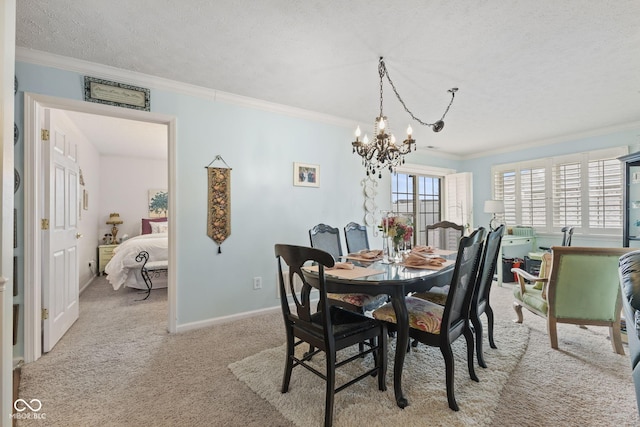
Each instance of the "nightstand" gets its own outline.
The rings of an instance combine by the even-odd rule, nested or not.
[[[98,245],[98,276],[104,273],[104,269],[107,263],[112,259],[114,250],[118,245],[113,244],[109,245]]]

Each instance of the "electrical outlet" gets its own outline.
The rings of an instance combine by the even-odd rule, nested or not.
[[[256,290],[261,289],[262,287],[262,277],[254,277],[253,280],[253,289]]]

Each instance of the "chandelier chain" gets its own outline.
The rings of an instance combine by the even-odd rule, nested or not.
[[[385,64],[382,58],[380,58],[379,67],[379,71],[381,79],[381,90],[380,88],[381,96],[381,113],[382,111],[382,77],[386,76],[397,98],[404,108],[407,113],[412,117],[412,119],[424,126],[429,126],[433,127],[436,123],[427,123],[423,121],[417,117],[410,111],[401,97],[398,92],[393,82],[390,77]],[[439,121],[443,121],[449,110],[453,102],[457,88],[453,88],[448,91],[452,94],[451,100]]]

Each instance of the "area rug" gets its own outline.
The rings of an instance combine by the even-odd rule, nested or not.
[[[393,390],[393,360],[395,349],[395,340],[389,340],[389,363],[387,377],[387,392],[378,391],[376,378],[367,378],[335,395],[334,426],[465,426],[481,426],[490,425],[502,390],[512,372],[524,354],[529,340],[529,328],[507,322],[500,322],[495,325],[494,333],[497,349],[490,349],[485,336],[484,345],[484,355],[488,368],[475,367],[480,381],[476,383],[469,378],[466,359],[466,346],[464,338],[458,339],[453,346],[455,361],[455,394],[460,410],[456,412],[449,409],[446,394],[444,361],[439,349],[420,345],[405,356],[403,390],[410,403],[404,410],[396,406]],[[302,367],[294,368],[288,394],[282,394],[280,390],[285,361],[285,345],[265,350],[228,366],[234,375],[249,386],[252,390],[271,404],[285,417],[300,427],[318,426],[323,425],[325,382]],[[355,372],[362,372],[363,367],[373,365],[369,356],[361,361],[351,363],[337,370],[337,384],[341,384]],[[313,359],[320,370],[324,372],[324,358],[320,354]]]

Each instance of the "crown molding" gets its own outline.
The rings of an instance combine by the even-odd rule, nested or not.
[[[620,124],[578,133],[570,134],[533,141],[526,143],[520,143],[514,148],[505,148],[466,155],[462,156],[462,160],[471,160],[476,158],[489,157],[494,155],[520,151],[531,148],[535,148],[543,146],[570,142],[574,142],[577,140],[600,136],[618,132],[622,132],[636,129],[640,132],[640,121],[630,122],[631,123]],[[638,143],[640,143],[640,134],[639,135]]]
[[[70,71],[85,75],[160,90],[164,90],[189,96],[232,104],[243,107],[260,110],[302,119],[348,128],[353,126],[354,121],[330,115],[294,107],[212,89],[146,74],[50,53],[21,47],[16,47],[15,57],[17,62],[22,62]]]

